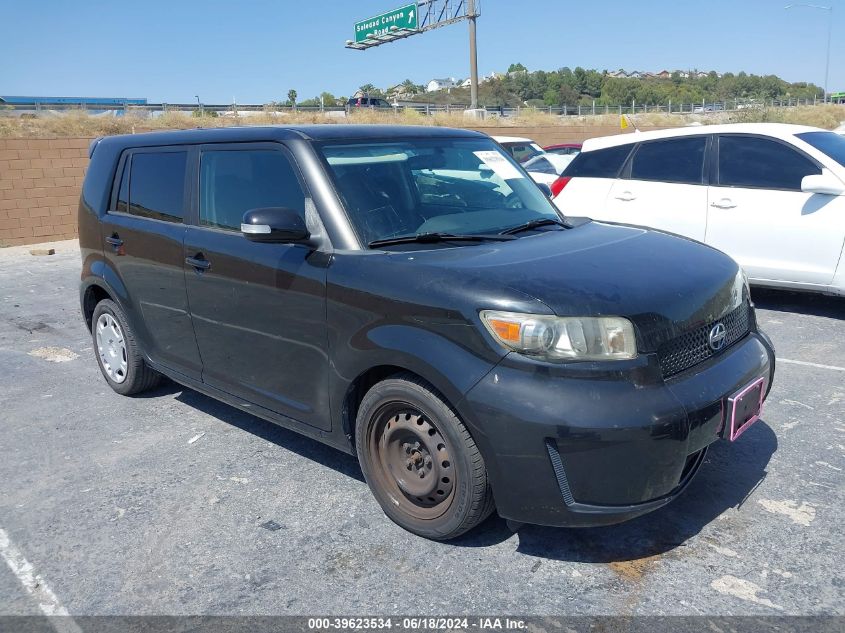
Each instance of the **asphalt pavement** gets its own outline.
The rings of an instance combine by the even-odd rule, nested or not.
[[[53,256],[31,256],[27,246],[0,250],[0,555],[0,615],[38,614],[45,606],[77,615],[150,614],[407,614],[630,615],[845,614],[845,535],[845,299],[780,292],[754,292],[760,324],[774,339],[779,359],[776,380],[762,419],[735,442],[714,444],[701,471],[681,499],[652,514],[618,526],[584,530],[527,526],[515,534],[495,515],[476,530],[451,543],[434,543],[407,533],[388,521],[371,495],[354,458],[170,382],[141,397],[126,398],[113,393],[100,375],[78,305],[79,254],[75,242],[62,242]]]

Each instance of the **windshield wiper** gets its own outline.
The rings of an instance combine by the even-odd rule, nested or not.
[[[572,228],[567,224],[559,219],[547,218],[535,219],[501,232],[500,235],[507,236],[515,234],[523,231],[536,229],[536,228],[549,225],[557,225],[566,228]]]
[[[394,237],[376,240],[369,242],[368,247],[373,248],[388,245],[410,243],[432,243],[454,241],[507,241],[516,239],[514,236],[502,234],[455,234],[440,232],[430,232],[411,235]]]

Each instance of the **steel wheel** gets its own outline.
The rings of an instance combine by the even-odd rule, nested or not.
[[[125,382],[127,375],[127,358],[126,345],[122,329],[113,316],[108,313],[102,313],[97,320],[95,332],[97,349],[103,370],[112,381],[119,384]]]
[[[391,497],[400,510],[418,519],[429,520],[443,515],[449,508],[453,500],[456,483],[456,475],[447,441],[431,421],[414,406],[396,403],[382,408],[375,417],[375,421],[370,428],[371,437],[368,443],[375,475],[379,484]]]

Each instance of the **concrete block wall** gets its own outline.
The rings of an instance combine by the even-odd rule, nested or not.
[[[91,138],[40,138],[36,139],[0,139],[0,247],[76,238],[77,210],[81,186],[88,160],[87,151]]]

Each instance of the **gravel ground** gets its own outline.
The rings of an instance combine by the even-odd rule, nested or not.
[[[845,300],[774,292],[755,292],[759,321],[774,339],[780,363],[764,417],[736,443],[718,442],[686,494],[662,510],[620,526],[586,530],[526,527],[514,535],[497,516],[452,544],[433,543],[406,533],[387,520],[367,489],[355,459],[170,382],[143,397],[125,398],[112,392],[101,377],[77,305],[79,258],[76,242],[62,242],[53,256],[32,257],[27,246],[0,250],[0,535],[0,548],[8,560],[11,548],[31,563],[39,579],[27,591],[25,574],[0,563],[0,614],[28,615],[53,598],[72,614],[439,614],[490,613],[532,615],[730,614],[845,614],[845,573],[842,568],[845,509]]]

